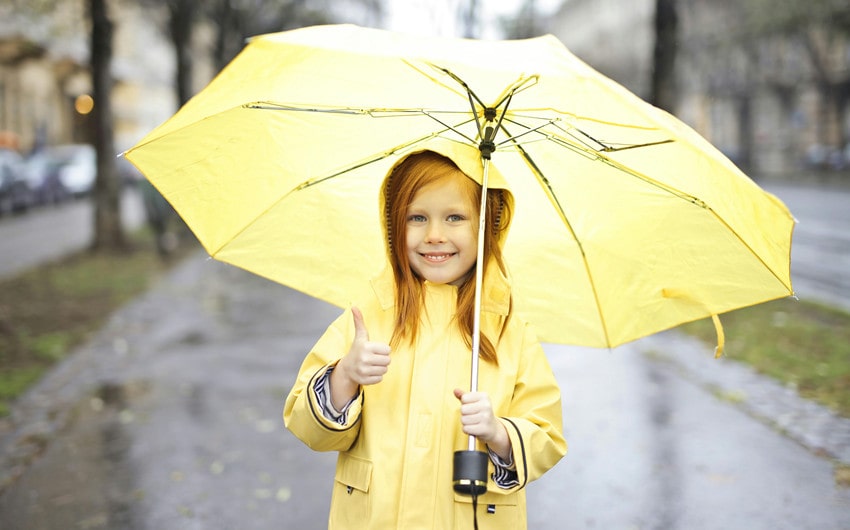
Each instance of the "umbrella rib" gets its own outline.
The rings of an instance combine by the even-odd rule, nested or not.
[[[321,183],[340,176],[384,159],[398,152],[409,148],[415,145],[437,136],[446,130],[437,133],[429,134],[403,144],[398,145],[386,151],[371,156],[344,168],[327,175],[305,181],[294,188],[283,197],[284,198],[290,194]]]
[[[740,235],[736,230],[732,227],[712,208],[701,199],[683,191],[664,184],[646,175],[633,170],[597,152],[596,159],[635,178],[639,179],[668,193],[693,204],[707,211],[728,229],[747,250],[752,255],[783,285],[791,291],[790,286],[785,285],[781,278],[763,259]],[[579,147],[554,136],[546,136],[550,140],[579,153],[583,153]],[[671,143],[671,140],[625,147],[620,149],[613,149],[603,152],[614,152],[631,148]],[[535,173],[542,177],[542,174],[521,146],[517,145],[523,155],[527,159],[534,169]],[[575,236],[570,226],[571,233]],[[585,255],[582,248],[582,255]]]
[[[640,144],[623,144],[623,147],[613,147],[612,144],[608,144],[596,138],[579,128],[575,127],[574,129],[584,136],[588,138],[602,147],[601,152],[616,152],[631,149],[659,145],[673,142],[675,140],[668,139]]]
[[[590,144],[574,133],[558,124],[560,118],[535,118],[547,120],[543,124],[533,127],[525,124],[515,119],[505,118],[508,122],[527,129],[525,131],[503,141],[498,145],[505,145],[511,143],[517,144],[516,139],[536,132],[542,136],[541,140],[549,140],[557,143],[589,158],[597,158],[599,152],[615,152],[642,147],[654,146],[674,142],[668,139],[640,144],[625,144],[621,147],[615,147],[611,144],[603,143],[580,129],[574,128],[584,137],[594,142],[598,147]],[[549,125],[553,126],[575,140],[580,145],[575,145],[542,130]]]
[[[305,181],[294,187],[257,214],[250,222],[245,223],[241,230],[235,233],[225,242],[213,251],[208,253],[212,256],[216,256],[219,251],[236,239],[264,215],[282,201],[294,193],[322,183],[363,167],[370,165],[396,153],[402,151],[445,132],[450,129],[448,129],[434,133],[429,134],[396,146],[388,150],[381,152],[370,157],[365,158],[358,162],[327,175]]]
[[[779,274],[777,274],[738,232],[728,222],[703,200],[690,194],[672,187],[664,184],[643,174],[632,170],[615,161],[600,155],[600,160],[612,167],[615,168],[684,200],[706,211],[726,228],[727,228],[752,256],[756,258],[774,277],[779,283],[788,289],[790,294],[793,294],[793,289],[782,280]]]
[[[520,143],[516,142],[515,145],[516,148],[529,165],[554,206],[560,218],[569,231],[573,239],[576,243],[582,256],[582,260],[594,299],[606,345],[611,346],[610,336],[606,325],[593,275],[588,263],[586,254],[581,241],[575,232],[563,208],[553,190],[550,183],[538,165]],[[513,138],[510,132],[506,129],[504,125],[499,125],[509,138]]]
[[[476,141],[457,128],[472,122],[472,118],[460,122],[452,126],[436,116],[440,114],[459,114],[466,115],[466,111],[438,111],[418,108],[400,109],[379,109],[375,108],[363,109],[343,107],[333,107],[321,108],[317,106],[300,107],[288,104],[281,104],[266,102],[259,102],[245,105],[248,108],[262,110],[327,113],[336,114],[345,114],[359,116],[367,116],[378,118],[383,117],[397,117],[395,115],[407,115],[416,114],[423,115],[442,125],[445,129],[434,134],[434,136],[450,130],[459,135],[474,145]],[[379,114],[387,114],[384,116]]]

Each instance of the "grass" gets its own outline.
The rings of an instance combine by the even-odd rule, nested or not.
[[[750,364],[759,372],[772,377],[796,389],[801,396],[819,402],[844,417],[850,417],[850,313],[810,302],[782,299],[721,315],[726,337],[726,356]],[[682,330],[698,337],[713,346],[716,342],[715,331],[709,319],[682,326]]]
[[[146,229],[129,236],[131,240],[130,250],[124,253],[100,254],[81,252],[62,260],[29,270],[15,277],[0,280],[0,368],[0,417],[8,415],[10,404],[51,367],[103,325],[108,317],[118,308],[150,287],[152,282],[169,269],[176,259],[188,253],[190,244],[180,248],[167,260],[163,260],[156,251],[153,234]]]
[[[103,325],[112,312],[147,289],[154,280],[170,268],[172,261],[163,261],[156,252],[152,234],[146,230],[132,235],[134,250],[126,254],[98,255],[83,252],[56,263],[48,264],[0,282],[0,391],[0,417],[8,414],[10,403],[47,370]],[[784,299],[721,315],[727,339],[726,356],[751,364],[757,370],[796,388],[801,395],[824,404],[843,416],[850,417],[850,314],[813,303]],[[710,320],[686,324],[682,329],[714,346],[715,332]],[[195,247],[183,244],[176,254],[176,258]]]

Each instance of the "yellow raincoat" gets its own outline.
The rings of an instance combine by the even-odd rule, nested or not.
[[[453,388],[469,388],[470,354],[453,319],[456,306],[457,287],[426,283],[426,308],[416,346],[393,350],[388,372],[380,383],[363,387],[348,412],[347,421],[343,426],[324,418],[312,389],[316,380],[350,348],[354,335],[353,317],[347,309],[328,329],[306,358],[285,405],[284,418],[287,427],[308,446],[318,451],[339,451],[329,519],[329,529],[469,529],[473,528],[471,497],[455,494],[452,488],[453,452],[467,449],[468,436],[462,432],[459,401],[453,396]],[[505,491],[489,480],[488,491],[478,498],[478,518],[481,529],[526,529],[526,506],[524,486],[554,466],[567,451],[562,429],[560,392],[543,351],[530,327],[512,314],[496,346],[500,365],[482,361],[479,368],[479,389],[489,394],[496,416],[502,418],[511,439],[519,485]],[[373,281],[374,299],[359,303],[371,340],[389,343],[394,323],[394,296],[392,275],[388,273]],[[482,301],[482,331],[500,329],[508,314],[511,295],[508,283],[495,266],[487,269]]]

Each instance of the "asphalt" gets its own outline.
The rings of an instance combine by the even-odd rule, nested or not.
[[[302,357],[338,310],[293,291],[197,254],[180,264],[148,292],[119,310],[89,342],[80,346],[16,403],[11,416],[0,422],[0,526],[5,530],[63,528],[323,528],[328,504],[334,457],[309,451],[281,426],[281,406]],[[714,361],[711,348],[672,330],[605,353],[546,346],[565,396],[565,427],[571,448],[568,458],[529,490],[530,522],[533,528],[564,528],[560,523],[572,518],[576,528],[799,529],[850,529],[850,491],[832,478],[850,463],[850,421],[798,396],[795,391],[729,358]]]

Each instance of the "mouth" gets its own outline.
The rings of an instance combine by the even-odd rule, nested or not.
[[[432,263],[442,263],[448,260],[457,253],[435,253],[420,253],[420,256],[426,261]]]

